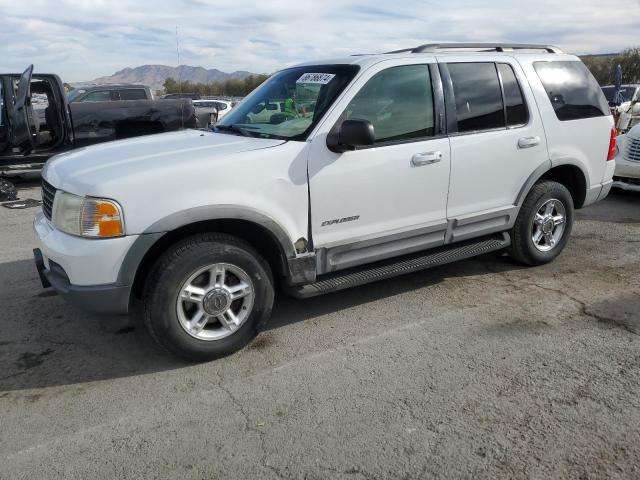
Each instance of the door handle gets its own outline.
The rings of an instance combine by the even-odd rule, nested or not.
[[[534,137],[524,137],[519,139],[518,142],[518,148],[522,149],[534,147],[540,144],[541,141],[540,137],[536,136]]]
[[[430,152],[418,153],[413,156],[411,162],[412,166],[419,167],[417,166],[422,166],[436,163],[441,161],[443,156],[442,152],[438,151],[434,151]]]

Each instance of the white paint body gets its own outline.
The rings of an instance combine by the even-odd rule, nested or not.
[[[137,236],[154,229],[152,225],[166,217],[204,206],[235,206],[254,210],[280,225],[292,243],[309,235],[309,217],[315,249],[326,249],[444,225],[451,221],[462,223],[494,212],[515,210],[518,194],[536,169],[565,164],[578,166],[587,176],[587,203],[598,200],[611,182],[614,164],[606,161],[612,117],[560,122],[531,63],[538,61],[578,59],[564,54],[499,53],[449,53],[440,55],[426,54],[375,55],[312,63],[351,63],[360,65],[360,71],[325,114],[306,141],[269,140],[194,130],[161,134],[97,145],[53,157],[44,167],[43,178],[58,189],[76,194],[114,199],[122,206],[127,236],[115,239],[91,240],[56,232],[42,214],[36,218],[36,230],[43,254],[63,266],[75,286],[115,283],[119,264]],[[328,150],[325,138],[355,94],[375,74],[391,66],[457,61],[497,61],[513,65],[529,109],[529,123],[523,127],[446,137],[337,154]],[[443,155],[440,162],[417,168],[410,163],[414,154],[437,151]],[[540,143],[535,148],[517,149],[521,137],[540,137]],[[359,215],[358,221],[321,226],[326,220]]]

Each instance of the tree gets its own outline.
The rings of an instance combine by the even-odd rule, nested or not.
[[[212,96],[245,96],[266,80],[269,76],[263,73],[258,75],[250,75],[243,80],[237,79],[230,79],[223,82],[216,82],[207,84],[201,83],[193,83],[189,81],[183,81],[179,83],[174,79],[170,77],[165,80],[164,85],[165,93],[197,93],[201,95]]]
[[[583,61],[600,84],[605,85],[613,84],[615,80],[615,73],[617,65],[621,65],[623,74],[623,83],[640,83],[640,47],[636,47],[626,49],[620,54],[613,56],[600,56],[594,55],[581,57]]]

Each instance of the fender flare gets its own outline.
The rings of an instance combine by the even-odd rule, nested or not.
[[[580,163],[576,160],[567,158],[559,161],[555,164],[550,160],[542,164],[532,172],[516,197],[515,205],[518,207],[518,212],[524,201],[527,195],[535,183],[547,173],[554,168],[566,165],[568,166],[577,167],[583,174],[585,181],[586,188],[589,189],[590,181],[588,173]]]
[[[263,228],[270,233],[279,246],[285,257],[284,262],[297,257],[292,241],[282,226],[268,215],[250,207],[231,205],[211,205],[197,207],[177,212],[157,221],[140,234],[127,253],[120,267],[117,284],[132,286],[139,267],[144,257],[158,240],[168,233],[195,223],[214,220],[241,220],[253,223]]]

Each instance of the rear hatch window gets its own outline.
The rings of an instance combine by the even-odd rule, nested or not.
[[[579,61],[550,61],[548,62],[535,62],[534,67],[544,87],[559,120],[566,121],[610,115],[607,101],[600,87],[585,65]]]

